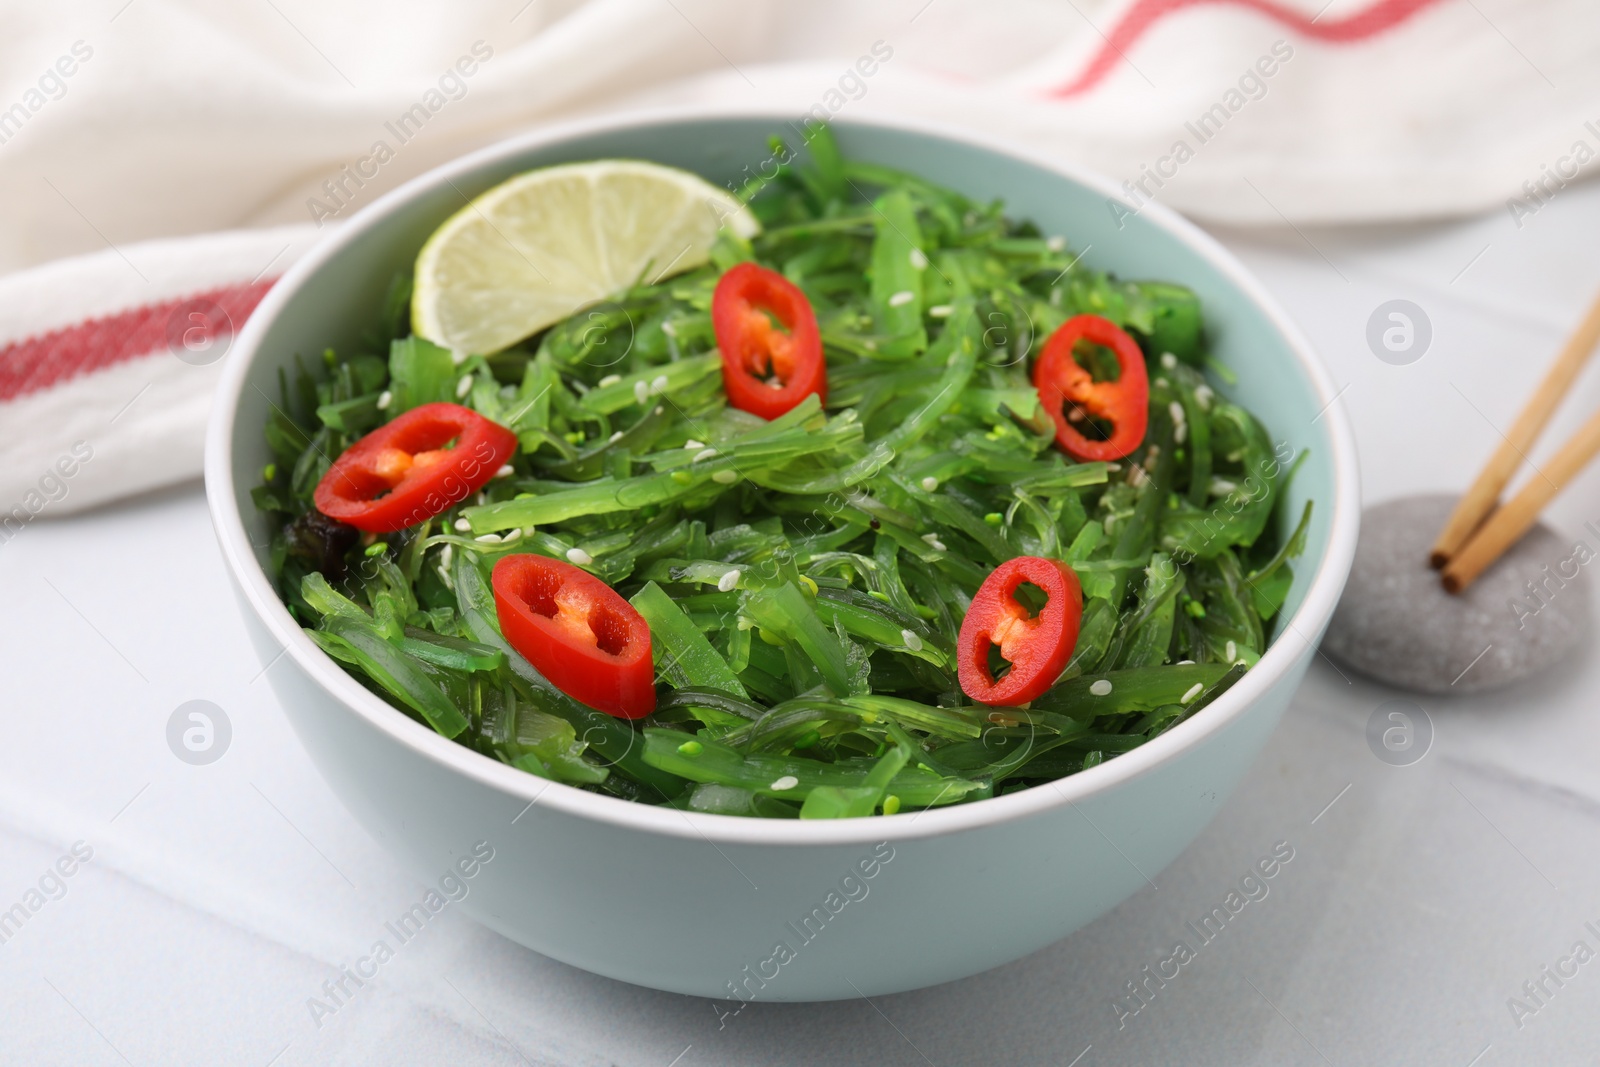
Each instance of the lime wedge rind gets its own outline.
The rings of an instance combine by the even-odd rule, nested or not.
[[[760,231],[754,216],[730,194],[689,172],[644,161],[604,160],[545,167],[519,175],[484,192],[450,217],[426,242],[417,258],[412,313],[415,334],[461,353],[488,354],[504,349],[590,305],[605,301],[642,280],[652,283],[704,264],[718,231],[724,226],[745,239]]]

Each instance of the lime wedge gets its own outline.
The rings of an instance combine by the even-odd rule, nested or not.
[[[490,355],[639,282],[651,283],[706,263],[715,234],[724,226],[744,238],[757,233],[760,225],[734,197],[689,172],[641,161],[602,160],[548,167],[521,174],[485,192],[451,217],[430,237],[417,258],[412,309],[413,331],[423,338],[461,353]]]

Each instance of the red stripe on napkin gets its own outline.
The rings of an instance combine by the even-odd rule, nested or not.
[[[1323,19],[1319,15],[1309,16],[1270,0],[1139,0],[1110,32],[1083,72],[1073,81],[1046,94],[1055,98],[1065,98],[1088,91],[1104,78],[1118,61],[1126,60],[1126,53],[1154,23],[1180,10],[1203,4],[1228,3],[1260,13],[1305,36],[1328,43],[1349,43],[1364,40],[1390,30],[1439,0],[1381,0],[1362,10],[1344,17]]]
[[[169,326],[174,316],[201,300],[221,308],[236,333],[276,279],[271,279],[223,287],[82,322],[0,347],[0,402],[9,401],[167,347]]]

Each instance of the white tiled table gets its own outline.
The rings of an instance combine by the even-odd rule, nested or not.
[[[1518,1028],[1506,1002],[1583,940],[1600,952],[1600,850],[1600,668],[1592,642],[1564,666],[1501,695],[1422,700],[1438,736],[1422,762],[1399,769],[1375,759],[1362,734],[1373,708],[1396,694],[1318,662],[1260,762],[1200,839],[1154,883],[1097,923],[1021,962],[958,984],[864,1003],[756,1006],[723,1021],[713,1003],[629,987],[545,960],[447,911],[335,1014],[314,1023],[306,1003],[422,892],[360,829],[321,782],[281,716],[240,627],[197,484],[88,516],[36,523],[0,551],[0,911],[20,900],[77,840],[94,853],[0,950],[0,1062],[7,1064],[626,1064],[1073,1064],[1581,1064],[1600,1056],[1600,958],[1585,965]],[[1367,500],[1465,485],[1600,280],[1600,187],[1572,187],[1518,232],[1506,214],[1441,226],[1224,235],[1302,324],[1330,365],[1359,438]],[[1270,888],[1120,1029],[1112,1000],[1280,840],[1296,851]],[[1435,327],[1431,351],[1410,367],[1380,363],[1363,340],[1371,310],[1397,296],[1421,304]],[[165,741],[166,720],[180,703],[200,697],[224,707],[234,734],[224,759],[200,768],[175,760]],[[1558,502],[1553,517],[1567,530],[1600,515],[1600,474],[1591,473]],[[1600,381],[1583,378],[1550,438],[1553,442],[1600,403]]]

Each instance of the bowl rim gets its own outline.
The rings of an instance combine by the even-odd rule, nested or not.
[[[636,128],[721,120],[769,121],[776,130],[796,116],[780,108],[742,105],[701,105],[635,109],[552,123],[475,150],[407,181],[363,208],[304,255],[273,285],[235,339],[215,393],[205,446],[205,479],[209,510],[229,572],[253,612],[283,649],[264,669],[270,670],[284,655],[339,704],[414,753],[514,799],[575,817],[651,834],[721,845],[842,846],[940,836],[1026,818],[1102,796],[1126,782],[1152,773],[1232,723],[1287,675],[1301,655],[1330,619],[1352,562],[1359,521],[1358,464],[1353,435],[1327,371],[1293,321],[1238,259],[1197,226],[1160,203],[1146,203],[1139,213],[1182,243],[1252,302],[1284,340],[1323,407],[1319,418],[1331,452],[1334,480],[1327,548],[1301,604],[1251,670],[1217,700],[1168,732],[1093,768],[1027,790],[964,804],[885,816],[837,820],[774,820],[691,812],[621,800],[531,775],[463,746],[412,719],[363,687],[303,634],[257,561],[236,498],[232,468],[236,412],[249,368],[270,325],[294,296],[336,253],[418,196],[505,159],[574,138]],[[925,119],[874,113],[836,120],[837,126],[913,133],[971,147],[1037,167],[1115,201],[1124,195],[1113,179],[1008,140]]]

